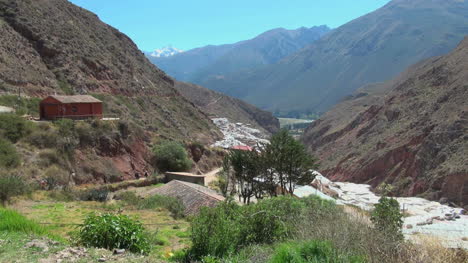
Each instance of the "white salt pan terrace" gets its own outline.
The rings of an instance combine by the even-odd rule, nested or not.
[[[452,248],[463,248],[468,249],[468,241],[463,241],[462,238],[468,238],[468,216],[460,214],[463,209],[454,208],[421,198],[413,197],[398,197],[397,200],[400,204],[401,208],[408,216],[404,218],[403,232],[408,239],[413,239],[415,234],[424,234],[435,237],[441,241],[444,246]],[[370,185],[349,183],[332,182],[317,173],[316,182],[336,192],[338,196],[335,203],[345,205],[353,205],[368,211],[372,210],[374,206],[378,201],[380,197],[376,196],[370,189]],[[297,191],[297,195],[301,197],[313,194],[321,196],[327,196],[326,200],[331,198],[319,190],[311,186],[298,187]]]
[[[215,147],[230,148],[234,146],[256,146],[257,143],[268,143],[268,140],[265,139],[266,135],[262,132],[260,130],[249,127],[242,123],[232,123],[226,118],[214,118],[213,121],[216,126],[220,129],[224,136],[223,140],[219,141],[212,145]]]

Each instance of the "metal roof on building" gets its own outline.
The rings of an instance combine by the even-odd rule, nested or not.
[[[54,96],[50,96],[50,97],[55,99],[62,103],[100,103],[103,102],[97,99],[92,96],[88,95],[74,95],[68,96],[56,95],[52,95]]]

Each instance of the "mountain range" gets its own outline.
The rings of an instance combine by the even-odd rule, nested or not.
[[[198,84],[202,84],[210,78],[216,78],[232,72],[236,72],[274,63],[308,45],[330,31],[327,26],[319,26],[317,27],[307,28],[303,27],[295,30],[290,30],[279,28],[268,31],[252,39],[236,43],[216,46],[207,46],[190,50],[183,53],[168,57],[154,57],[147,55],[151,62],[152,62],[167,73],[178,80],[192,82]]]
[[[200,70],[197,74],[189,76],[188,80],[214,90],[239,98],[280,115],[290,115],[296,112],[304,112],[319,113],[324,112],[343,98],[362,86],[371,83],[385,81],[392,78],[409,66],[423,59],[447,53],[454,48],[468,32],[468,1],[450,0],[393,0],[383,7],[333,30],[314,42],[304,43],[304,48],[274,63],[255,63],[250,67],[235,71],[229,69],[232,64],[237,65],[237,56],[222,60],[226,67],[212,62],[215,66],[203,65],[210,70]],[[177,77],[166,63],[179,59],[175,56],[160,64],[162,69]]]
[[[448,55],[428,59],[411,67],[393,80],[380,84],[365,87],[337,105],[309,127],[302,138],[311,153],[315,154],[321,161],[321,171],[328,177],[336,180],[370,184],[376,188],[384,182],[394,186],[393,193],[397,196],[420,196],[433,200],[447,200],[461,206],[468,206],[468,166],[466,160],[468,153],[468,37],[466,37],[457,48]]]

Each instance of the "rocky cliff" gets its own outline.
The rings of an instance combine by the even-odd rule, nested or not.
[[[324,174],[334,180],[349,181],[360,183],[368,183],[375,187],[385,182],[394,185],[394,194],[409,196],[422,196],[435,200],[444,198],[461,205],[468,205],[468,166],[466,160],[468,153],[468,139],[467,134],[468,118],[468,37],[455,50],[446,56],[429,59],[412,67],[392,81],[378,85],[379,89],[372,87],[370,93],[364,89],[336,106],[308,128],[301,140],[307,144],[309,151],[321,159],[321,168]]]

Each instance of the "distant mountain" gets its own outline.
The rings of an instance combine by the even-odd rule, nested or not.
[[[155,58],[168,57],[184,52],[183,50],[169,46],[168,47],[164,47],[160,49],[157,49],[152,52],[147,52],[146,54],[147,56]]]
[[[410,68],[394,80],[366,87],[337,105],[309,127],[302,138],[311,153],[315,154],[321,161],[321,171],[328,177],[337,180],[371,184],[374,188],[383,183],[392,183],[396,195],[416,196],[420,195],[433,200],[444,198],[466,207],[468,203],[468,166],[466,160],[468,152],[468,36],[453,52],[445,56],[432,58]]]
[[[300,51],[282,60],[275,64],[220,76],[210,76],[201,83],[206,87],[247,101],[264,109],[285,113],[298,112],[324,112],[341,99],[365,84],[384,81],[392,78],[409,66],[423,59],[447,53],[454,48],[468,33],[468,1],[452,0],[393,0],[382,8],[339,27]]]
[[[153,57],[147,55],[150,60],[168,74],[180,81],[189,81],[199,84],[203,84],[208,78],[222,78],[224,74],[250,69],[274,63],[287,56],[310,44],[331,30],[326,26],[317,26],[319,27],[305,28],[305,27],[294,30],[288,30],[280,28],[271,30],[260,35],[252,39],[232,44],[216,46],[208,46],[187,51],[183,53],[168,57]]]
[[[230,122],[247,124],[254,128],[260,129],[266,134],[271,134],[277,132],[280,128],[279,120],[270,113],[259,109],[251,105],[240,100],[208,89],[194,84],[181,82],[176,81],[175,86],[178,91],[189,100],[208,114],[212,118],[227,118]]]

